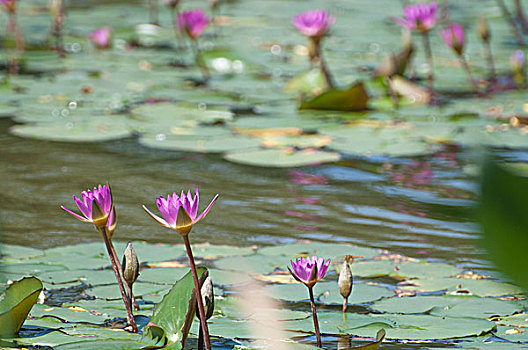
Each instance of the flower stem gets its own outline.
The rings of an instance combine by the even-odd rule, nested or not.
[[[203,76],[204,82],[206,84],[209,82],[210,78],[210,74],[208,69],[204,62],[203,57],[198,45],[197,41],[193,39],[191,39],[191,45],[195,55],[195,61],[201,71]]]
[[[105,226],[99,229],[99,230],[103,237],[110,259],[117,281],[120,291],[122,298],[124,302],[127,313],[127,320],[128,324],[132,327],[132,332],[137,333],[138,329],[134,319],[131,307],[121,279],[120,269],[118,269],[118,263],[115,257],[115,251],[111,242],[107,234]]]
[[[194,281],[196,297],[199,311],[201,328],[203,332],[204,339],[206,350],[211,350],[208,327],[207,326],[207,321],[204,308],[203,303],[201,292],[201,288],[198,277],[192,251],[188,237],[188,235],[184,235],[183,237],[187,252],[191,268],[193,279]]]
[[[203,350],[204,348],[204,343],[203,330],[200,323],[199,329],[198,346],[198,350]]]
[[[520,0],[515,0],[515,3],[518,21],[519,21],[522,29],[524,33],[528,34],[528,23],[525,16],[524,11],[522,4]]]
[[[140,309],[133,295],[132,288],[133,287],[127,284],[129,283],[125,283],[124,286],[126,287],[127,291],[128,299],[131,306],[133,305],[135,310],[135,311],[139,311]],[[124,280],[122,273],[123,273],[122,267],[119,261],[119,259],[116,252],[112,242],[110,241],[111,242],[110,246],[111,246],[112,253],[117,266],[118,270],[120,273],[120,277]]]
[[[521,33],[514,20],[511,14],[507,8],[503,0],[496,0],[498,5],[500,8],[503,15],[506,19],[510,25],[513,31],[515,37],[519,45],[524,45],[524,40]]]
[[[320,347],[322,346],[321,337],[319,327],[315,304],[313,293],[313,287],[308,287],[311,305],[313,319],[317,342],[317,346]]]
[[[493,57],[492,55],[490,42],[488,41],[484,43],[484,48],[486,59],[488,64],[489,72],[489,81],[493,83],[494,82],[496,81],[496,75]]]
[[[470,68],[466,60],[463,55],[459,55],[460,62],[464,69],[467,73],[470,81],[473,86],[474,90],[476,94],[480,94],[479,89],[477,83],[474,79],[470,70]]]
[[[434,92],[434,83],[433,62],[433,57],[430,42],[429,34],[428,32],[424,32],[422,33],[423,43],[424,47],[428,64],[428,89],[431,96]]]
[[[344,298],[342,310],[343,313],[346,313],[348,302],[348,297],[347,297],[345,298]]]

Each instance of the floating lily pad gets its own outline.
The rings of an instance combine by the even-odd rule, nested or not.
[[[255,166],[268,167],[295,167],[339,161],[340,155],[334,152],[321,151],[312,149],[297,150],[293,149],[257,149],[255,150],[251,150],[227,153],[224,157],[227,160],[238,163]]]
[[[372,308],[379,311],[387,313],[409,314],[426,313],[437,316],[458,317],[470,317],[486,319],[498,315],[509,315],[522,310],[522,306],[517,303],[495,299],[461,296],[418,296],[414,297],[407,297],[386,299],[373,303]]]
[[[369,277],[390,276],[394,278],[404,279],[405,278],[418,278],[416,277],[427,278],[450,277],[461,273],[462,271],[454,266],[442,264],[432,264],[425,262],[409,262],[397,263],[386,260],[379,261],[360,261],[352,265],[352,269],[356,275],[364,277]]]
[[[483,297],[508,295],[521,293],[522,289],[516,286],[510,284],[497,282],[492,280],[482,279],[478,280],[467,278],[438,278],[436,279],[416,279],[411,281],[413,285],[408,285],[399,287],[404,290],[419,291],[438,291],[445,290],[449,293],[455,292],[461,290],[471,294]]]
[[[334,89],[325,91],[316,97],[310,100],[302,102],[299,109],[334,110],[345,111],[353,111],[364,110],[366,109],[369,98],[362,81],[358,83],[353,85],[346,89]]]
[[[114,123],[106,117],[95,118],[89,122],[84,122],[40,123],[21,125],[16,125],[10,128],[10,132],[17,136],[45,140],[67,142],[95,142],[113,140],[130,137],[132,134],[128,127],[121,123]]]
[[[249,149],[257,147],[261,144],[260,140],[254,138],[241,136],[223,136],[203,138],[201,137],[183,136],[159,134],[160,135],[143,135],[138,142],[144,146],[161,149],[168,150],[192,152],[213,153],[221,153],[236,150]]]

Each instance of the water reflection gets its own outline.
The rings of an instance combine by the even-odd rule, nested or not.
[[[217,156],[153,150],[139,146],[133,139],[97,144],[68,144],[22,139],[8,135],[5,130],[12,124],[7,120],[0,120],[0,138],[3,154],[0,161],[3,171],[1,210],[4,242],[41,248],[92,241],[99,239],[87,226],[70,219],[59,208],[60,204],[71,203],[71,195],[98,183],[111,182],[120,220],[114,239],[178,243],[179,237],[152,223],[141,208],[141,204],[150,203],[157,196],[199,186],[203,199],[220,192],[220,198],[204,223],[193,232],[193,242],[241,245],[273,245],[305,239],[351,243],[392,250],[414,256],[455,263],[465,266],[484,266],[483,255],[477,248],[477,229],[471,218],[471,206],[475,201],[474,181],[462,171],[463,163],[456,153],[442,153],[431,159],[398,160],[395,164],[391,160],[347,159],[338,164],[292,170],[249,167],[228,163]]]

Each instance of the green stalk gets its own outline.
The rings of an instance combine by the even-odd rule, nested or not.
[[[317,342],[317,346],[320,348],[322,345],[320,332],[318,320],[316,310],[314,298],[313,293],[313,287],[309,287],[308,286],[311,305],[312,314],[314,323],[314,327],[316,335]]]
[[[422,33],[423,43],[429,68],[428,73],[428,89],[431,96],[434,92],[434,82],[433,61],[433,57],[430,43],[429,32],[428,33],[427,31]]]
[[[191,39],[191,45],[194,52],[195,57],[195,61],[197,65],[200,69],[201,70],[205,85],[209,82],[210,78],[210,74],[208,69],[203,58],[202,54],[200,50],[197,42],[195,39]]]
[[[195,287],[196,297],[199,311],[201,328],[203,332],[203,336],[206,350],[211,350],[210,340],[206,317],[201,292],[201,288],[198,277],[195,264],[193,255],[189,240],[188,235],[183,235],[183,237],[187,252],[190,264]]]
[[[474,79],[470,70],[470,68],[467,62],[467,61],[461,53],[459,56],[459,57],[461,64],[464,69],[467,73],[470,81],[473,86],[474,90],[476,94],[480,94],[479,89],[477,83]]]

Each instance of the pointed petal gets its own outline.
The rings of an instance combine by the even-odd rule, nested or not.
[[[193,221],[187,213],[184,208],[180,208],[182,209],[178,211],[178,213],[176,221],[176,230],[182,235],[187,235],[191,230],[193,225]]]
[[[322,279],[325,275],[330,264],[330,259],[327,259],[326,262],[323,263],[319,271],[319,279]]]
[[[86,218],[90,219],[92,218],[92,214],[91,205],[89,209],[84,201],[78,198],[74,195],[73,198],[78,207],[81,212]],[[83,196],[82,198],[84,199],[85,197]]]
[[[291,270],[289,266],[287,266],[288,269],[293,278],[297,281],[301,283],[305,283],[300,279],[299,278],[299,277]]]
[[[314,284],[319,280],[318,275],[318,271],[317,264],[314,264],[310,275],[309,282],[311,285],[312,283]]]
[[[154,218],[157,222],[166,227],[171,228],[172,228],[165,220],[152,213],[145,205],[142,205],[143,209],[149,214],[150,214],[152,218]]]
[[[199,217],[194,220],[195,223],[199,221],[205,217],[211,208],[214,203],[217,199],[219,195],[217,194],[213,199],[206,209],[201,213]]]
[[[78,219],[84,222],[91,222],[91,220],[87,218],[83,217],[76,213],[70,210],[63,206],[61,206],[62,209],[71,214]]]

